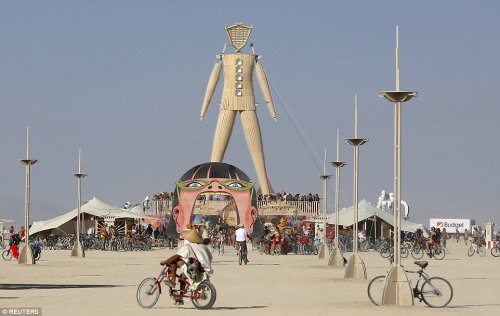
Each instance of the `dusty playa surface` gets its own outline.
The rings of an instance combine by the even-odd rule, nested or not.
[[[154,250],[147,252],[114,252],[88,251],[85,258],[71,258],[68,250],[44,250],[40,261],[34,266],[23,266],[14,261],[0,261],[0,307],[40,307],[44,316],[63,315],[174,315],[310,315],[346,313],[353,315],[482,315],[500,315],[500,258],[491,257],[489,249],[485,257],[467,257],[467,247],[461,243],[449,242],[450,253],[441,261],[427,258],[429,265],[426,270],[432,276],[441,276],[450,281],[455,295],[447,308],[433,309],[417,301],[413,307],[373,306],[367,295],[367,287],[371,278],[386,273],[390,263],[374,251],[359,254],[366,264],[368,280],[344,280],[344,269],[328,268],[326,260],[319,260],[314,256],[289,255],[275,256],[261,255],[256,251],[250,251],[250,263],[246,266],[238,266],[235,250],[226,251],[224,256],[214,255],[213,267],[215,272],[211,280],[217,290],[217,299],[213,308],[206,311],[197,311],[189,300],[182,306],[175,306],[172,300],[164,292],[153,309],[143,309],[137,303],[135,298],[137,286],[144,278],[157,276],[161,268],[158,262],[174,253],[174,250]],[[411,271],[417,268],[411,257],[403,260],[403,265]]]

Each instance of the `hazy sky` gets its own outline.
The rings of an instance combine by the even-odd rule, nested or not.
[[[370,142],[360,148],[359,196],[375,204],[381,190],[393,191],[393,105],[377,95],[379,91],[395,89],[395,27],[400,25],[401,71],[401,90],[418,91],[419,95],[404,106],[402,127],[403,157],[402,198],[410,204],[412,220],[427,224],[430,217],[473,218],[481,225],[491,219],[500,225],[499,194],[500,118],[500,1],[492,1],[168,1],[0,1],[0,217],[17,220],[16,227],[24,223],[24,167],[19,162],[25,155],[26,126],[30,127],[30,157],[39,161],[31,170],[31,219],[36,220],[48,219],[76,207],[77,183],[73,174],[78,168],[78,148],[82,146],[82,169],[88,176],[83,180],[82,199],[95,197],[109,203],[122,206],[125,201],[137,202],[159,191],[172,191],[176,180],[191,167],[209,161],[222,81],[204,120],[199,122],[199,114],[208,79],[219,52],[227,41],[224,27],[241,21],[254,27],[251,37],[272,85],[279,121],[273,122],[266,107],[261,105],[258,109],[269,177],[275,190],[296,193],[322,193],[323,156],[326,148],[328,161],[335,160],[336,130],[340,129],[341,139],[354,136],[354,95],[358,94],[359,136],[369,138]],[[238,117],[224,161],[237,166],[257,181]],[[339,155],[351,165],[342,169],[341,207],[352,206],[353,149],[342,140]],[[329,181],[329,201],[332,209],[334,181]],[[257,102],[264,103],[257,84]],[[335,173],[329,165],[326,172]]]

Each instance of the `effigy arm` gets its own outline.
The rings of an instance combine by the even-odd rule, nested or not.
[[[265,101],[268,106],[269,111],[273,119],[276,121],[277,116],[276,115],[276,111],[273,102],[268,82],[266,74],[263,67],[261,63],[256,63],[256,73],[259,85],[263,95]]]
[[[219,79],[222,67],[222,64],[223,63],[219,62],[215,64],[208,83],[203,102],[200,115],[200,120],[202,120],[207,110],[212,98]]]

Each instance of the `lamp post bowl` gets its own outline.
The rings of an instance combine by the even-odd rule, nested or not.
[[[401,102],[406,102],[413,98],[417,96],[417,92],[405,91],[381,91],[380,93],[379,91],[379,96],[383,97],[390,101],[394,103]]]

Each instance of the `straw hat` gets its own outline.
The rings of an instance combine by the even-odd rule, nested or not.
[[[181,232],[181,235],[187,240],[192,243],[201,244],[203,243],[203,239],[196,230],[197,229],[191,229],[189,230],[188,230]]]

